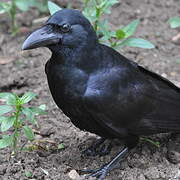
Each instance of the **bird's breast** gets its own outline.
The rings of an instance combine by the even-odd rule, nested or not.
[[[80,100],[84,93],[87,85],[88,75],[82,70],[75,67],[69,67],[61,65],[56,65],[49,63],[50,64],[46,65],[46,71],[49,87],[54,100],[59,107],[63,110],[63,108],[73,106],[73,104],[75,104]]]

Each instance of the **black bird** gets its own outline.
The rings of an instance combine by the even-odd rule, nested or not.
[[[111,48],[105,45],[99,43],[95,32],[89,21],[77,10],[65,9],[57,12],[49,18],[45,25],[32,33],[28,37],[25,41],[22,47],[23,50],[31,49],[41,47],[47,47],[52,51],[52,55],[46,64],[45,69],[47,76],[49,87],[54,100],[58,106],[71,120],[74,125],[81,129],[97,134],[104,139],[113,138],[123,139],[125,143],[122,151],[110,162],[97,170],[91,171],[93,176],[97,177],[102,180],[111,169],[128,154],[131,149],[136,146],[140,135],[146,135],[169,132],[180,132],[180,89],[171,82],[157,74],[146,69],[134,62],[126,58]]]

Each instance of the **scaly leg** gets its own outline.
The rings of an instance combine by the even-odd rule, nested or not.
[[[99,180],[103,180],[109,172],[117,166],[119,162],[123,161],[128,155],[131,149],[135,147],[137,145],[139,138],[137,137],[131,136],[126,139],[126,145],[123,149],[123,150],[118,153],[111,161],[100,168],[95,170],[82,170],[82,172],[88,173],[92,173],[86,177],[92,176],[90,177],[97,177],[98,179]]]

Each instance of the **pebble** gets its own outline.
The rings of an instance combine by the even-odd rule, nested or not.
[[[69,178],[73,180],[79,180],[80,179],[80,175],[78,174],[76,170],[71,170],[68,174]]]

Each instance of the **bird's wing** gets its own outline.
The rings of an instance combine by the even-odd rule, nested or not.
[[[102,126],[112,132],[117,136],[127,136],[129,132],[128,131],[129,127],[131,127],[138,123],[141,118],[147,113],[151,112],[153,105],[153,100],[144,93],[148,91],[154,91],[150,84],[143,79],[134,69],[128,68],[122,68],[116,67],[102,70],[90,76],[85,93],[83,99],[84,105],[87,111],[89,111],[95,120],[99,122]]]
[[[141,135],[172,131],[180,131],[180,97],[179,88],[172,83],[158,75],[138,65],[136,69],[127,68],[123,69],[112,69],[104,71],[90,77],[88,83],[86,91],[83,98],[84,104],[87,109],[92,115],[96,121],[100,122],[100,124],[116,134],[122,135],[132,134]]]

